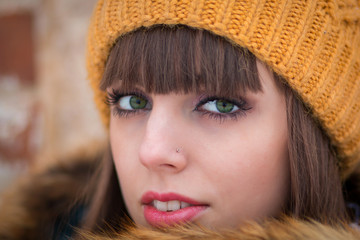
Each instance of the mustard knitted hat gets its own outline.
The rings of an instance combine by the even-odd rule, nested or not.
[[[91,85],[95,93],[95,100],[105,125],[109,124],[109,110],[105,102],[106,93],[99,89],[99,84],[103,74],[108,55],[117,38],[122,35],[143,26],[149,26],[157,24],[182,24],[197,28],[202,28],[224,37],[237,44],[248,49],[258,58],[263,61],[287,81],[290,87],[294,89],[311,109],[314,116],[321,124],[336,147],[341,160],[340,165],[343,177],[349,174],[360,160],[360,0],[354,0],[195,0],[100,0],[95,9],[90,26],[88,40],[87,68]]]

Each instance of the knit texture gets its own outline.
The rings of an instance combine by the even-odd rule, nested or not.
[[[266,63],[278,74],[285,78],[291,88],[295,90],[310,109],[314,117],[318,120],[336,148],[339,155],[342,177],[346,177],[355,167],[360,160],[360,0],[250,0],[115,0],[100,0],[95,8],[89,29],[87,62],[88,76],[95,94],[95,100],[103,121],[108,127],[110,114],[108,107],[105,103],[105,93],[99,89],[99,84],[102,77],[109,52],[118,37],[143,26],[149,26],[157,24],[184,24],[192,27],[205,29],[226,38],[230,41],[242,47],[248,48],[255,56]]]

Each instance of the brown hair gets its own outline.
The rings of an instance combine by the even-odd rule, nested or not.
[[[114,46],[109,56],[100,88],[104,90],[116,82],[126,91],[137,85],[144,87],[146,91],[156,93],[203,91],[214,93],[220,96],[236,96],[249,90],[255,92],[262,91],[261,85],[257,72],[256,57],[247,50],[239,47],[227,40],[204,30],[194,29],[182,25],[172,26],[165,26],[161,25],[150,28],[142,28],[120,37]],[[288,203],[283,213],[302,219],[310,218],[332,224],[346,221],[346,213],[335,152],[332,148],[327,137],[297,95],[275,74],[280,87],[285,89],[289,138],[288,142],[291,179]],[[112,224],[116,217],[126,218],[127,214],[109,149],[109,154],[104,159],[102,170],[95,177],[94,186],[96,190],[93,196],[85,226],[91,229],[97,229],[105,226],[105,221],[113,227],[120,225]]]
[[[330,144],[329,138],[325,135],[320,126],[312,117],[310,112],[298,97],[289,87],[285,86],[285,92],[287,111],[288,133],[289,138],[288,143],[290,167],[290,196],[288,205],[287,214],[300,218],[311,218],[324,223],[334,224],[347,220],[346,209],[345,204],[335,150]],[[281,79],[275,75],[278,80]]]

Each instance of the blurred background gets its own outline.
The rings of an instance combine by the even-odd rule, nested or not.
[[[0,0],[0,193],[19,176],[35,165],[46,165],[57,159],[66,159],[66,155],[79,149],[105,140],[105,130],[102,125],[93,101],[92,93],[86,79],[85,60],[85,55],[87,28],[92,11],[97,0]]]

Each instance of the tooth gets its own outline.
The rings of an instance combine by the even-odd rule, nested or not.
[[[168,207],[167,204],[168,206],[167,202],[162,202],[158,200],[154,200],[154,206],[157,210],[162,211],[167,211]]]
[[[186,202],[181,202],[181,208],[185,208],[190,206],[190,204]]]
[[[169,201],[168,204],[167,209],[168,207],[168,211],[175,211],[180,209],[180,202],[176,200],[171,200],[173,201]]]

